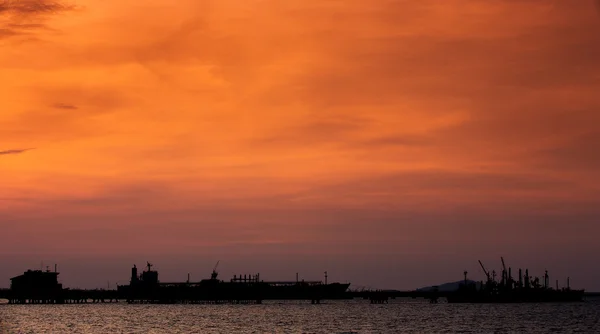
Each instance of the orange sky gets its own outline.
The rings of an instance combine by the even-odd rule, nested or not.
[[[132,262],[154,261],[164,277],[184,279],[187,272],[206,277],[215,261],[221,258],[224,278],[239,271],[259,271],[271,278],[293,277],[298,269],[314,279],[329,269],[331,279],[381,287],[409,288],[461,278],[465,267],[479,279],[478,258],[497,267],[500,255],[517,264],[566,276],[585,288],[600,290],[600,270],[596,266],[600,189],[600,15],[594,1],[432,0],[158,0],[80,1],[0,0],[0,265],[0,286],[8,285],[8,278],[43,261],[60,263],[66,285],[95,286],[109,280],[126,280]]]

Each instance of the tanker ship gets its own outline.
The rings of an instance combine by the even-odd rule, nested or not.
[[[147,263],[146,269],[140,275],[135,264],[131,270],[130,284],[116,287],[119,295],[130,302],[145,301],[152,303],[173,303],[203,301],[228,302],[237,301],[288,300],[311,300],[315,302],[327,299],[344,299],[349,298],[346,292],[351,283],[327,283],[327,273],[325,273],[325,282],[319,281],[309,281],[299,280],[297,275],[295,281],[267,281],[261,280],[260,274],[251,275],[236,275],[228,281],[218,279],[218,261],[209,278],[203,279],[198,282],[191,282],[188,275],[187,282],[160,282],[158,278],[158,272],[152,269],[152,264]]]

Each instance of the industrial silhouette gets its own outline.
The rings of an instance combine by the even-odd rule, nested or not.
[[[0,292],[0,298],[8,299],[9,303],[28,304],[53,304],[95,302],[125,300],[129,303],[156,303],[163,304],[186,303],[260,303],[264,300],[309,300],[313,303],[317,304],[326,299],[339,299],[348,298],[347,290],[351,283],[327,283],[327,272],[325,272],[325,282],[299,280],[297,273],[295,281],[265,281],[260,279],[260,274],[235,275],[228,281],[218,280],[218,262],[213,269],[209,279],[204,279],[197,282],[191,282],[188,276],[187,282],[161,282],[157,271],[152,269],[153,265],[148,262],[144,271],[138,275],[138,269],[136,265],[132,266],[129,285],[118,285],[116,290],[77,290],[63,289],[62,285],[58,283],[58,273],[55,266],[55,271],[29,270],[22,275],[12,278],[11,289]]]
[[[536,277],[530,277],[528,269],[525,269],[525,276],[521,275],[523,270],[519,269],[518,280],[513,279],[512,272],[512,267],[507,269],[503,257],[501,257],[502,269],[500,281],[496,281],[496,273],[494,269],[490,274],[481,261],[479,261],[480,266],[487,278],[486,282],[480,282],[479,286],[474,282],[467,281],[467,271],[464,272],[464,282],[455,293],[448,296],[448,303],[511,303],[534,302],[557,302],[582,301],[584,294],[584,290],[574,290],[570,289],[570,278],[567,279],[567,287],[559,289],[557,280],[555,289],[550,288],[550,281],[547,269],[543,276],[544,282],[540,285],[540,278]]]
[[[64,288],[58,281],[58,273],[56,265],[53,271],[29,270],[19,276],[11,278],[11,288],[7,290],[0,290],[0,298],[8,299],[10,304],[37,304],[94,303],[116,302],[123,300],[131,304],[142,303],[165,304],[193,304],[200,303],[219,304],[224,303],[247,304],[260,304],[264,300],[309,300],[315,305],[324,300],[361,298],[368,299],[375,304],[387,303],[390,298],[407,297],[428,299],[433,303],[437,303],[440,297],[445,297],[449,303],[514,303],[537,302],[574,302],[583,300],[585,290],[572,290],[568,278],[566,287],[559,288],[556,281],[556,288],[550,287],[549,272],[545,271],[542,285],[539,278],[530,276],[526,268],[524,277],[520,268],[517,281],[513,278],[511,267],[507,268],[501,257],[503,267],[500,280],[496,281],[496,271],[489,272],[479,260],[480,265],[487,278],[486,282],[475,282],[467,280],[468,271],[463,272],[463,280],[456,290],[442,290],[437,287],[412,291],[374,290],[349,291],[350,283],[328,283],[328,273],[324,271],[324,281],[310,281],[300,280],[297,272],[295,281],[265,281],[257,274],[234,275],[229,281],[220,280],[218,270],[219,261],[214,267],[208,279],[192,282],[189,275],[186,282],[160,282],[158,271],[152,269],[153,265],[147,261],[146,268],[140,275],[136,265],[132,266],[129,285],[117,285],[117,290],[84,290]]]

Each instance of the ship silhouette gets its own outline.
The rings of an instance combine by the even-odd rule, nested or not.
[[[203,301],[222,302],[248,302],[259,303],[263,300],[311,300],[314,304],[326,299],[345,299],[349,297],[346,293],[350,283],[327,283],[327,275],[325,271],[325,282],[319,281],[309,281],[299,280],[297,275],[296,281],[262,281],[259,274],[236,275],[228,281],[219,280],[217,271],[218,261],[209,278],[194,282],[189,281],[183,282],[160,282],[158,272],[152,269],[153,264],[147,263],[146,268],[139,276],[137,266],[133,266],[129,285],[118,285],[117,289],[119,296],[131,303],[141,302],[148,303],[190,303]]]
[[[448,303],[529,303],[552,302],[575,302],[582,301],[584,296],[584,290],[574,290],[570,288],[570,280],[567,278],[567,287],[559,289],[557,280],[555,289],[550,287],[550,281],[547,269],[543,277],[543,285],[538,277],[530,277],[528,268],[525,271],[525,276],[521,275],[523,270],[519,269],[518,276],[518,280],[513,279],[511,267],[507,269],[503,258],[501,257],[503,267],[500,281],[496,281],[496,271],[488,272],[480,260],[479,263],[487,278],[486,282],[477,283],[467,279],[467,271],[464,272],[464,282],[460,284],[458,290],[447,295]]]

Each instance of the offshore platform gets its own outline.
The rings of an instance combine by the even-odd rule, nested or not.
[[[491,274],[479,260],[479,264],[487,279],[485,282],[472,282],[467,279],[467,271],[464,272],[464,281],[456,292],[451,293],[446,296],[449,303],[528,303],[551,302],[575,302],[582,301],[584,296],[584,290],[574,290],[570,288],[570,279],[567,277],[567,287],[559,288],[557,279],[555,288],[550,287],[550,280],[547,269],[543,277],[543,283],[540,283],[540,277],[533,277],[529,275],[529,270],[525,269],[524,275],[520,268],[518,272],[518,279],[514,279],[512,275],[512,267],[507,269],[503,257],[501,257],[502,269],[500,280],[496,280],[496,273],[494,269]]]
[[[46,271],[38,270],[29,270],[23,273],[22,275],[11,278],[11,294],[9,297],[9,302],[16,303],[30,300],[34,303],[45,303],[51,301],[62,301],[63,290],[62,285],[58,283],[58,273],[55,266],[54,272],[51,272],[48,268]]]
[[[102,290],[98,289],[90,290],[74,289],[64,288],[58,281],[59,274],[56,264],[52,272],[47,266],[45,270],[27,270],[21,275],[11,278],[11,285],[9,290],[0,290],[0,298],[8,300],[9,304],[78,304],[91,302],[92,303],[103,303],[118,302],[117,290]]]

